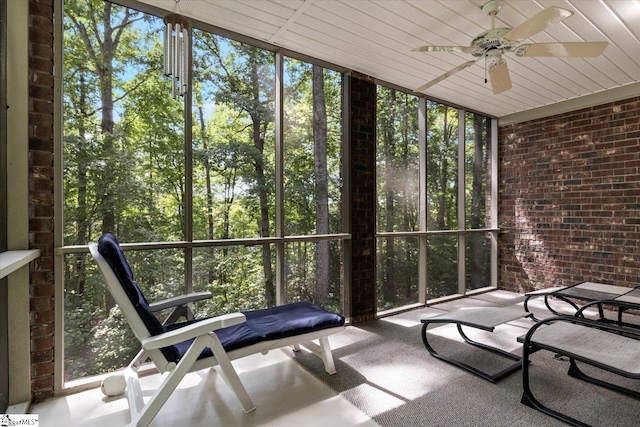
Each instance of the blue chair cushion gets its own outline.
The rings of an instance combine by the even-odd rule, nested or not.
[[[246,317],[246,322],[218,330],[216,332],[224,348],[228,352],[265,341],[275,340],[344,325],[345,321],[344,317],[338,314],[329,312],[309,302],[298,302],[265,309],[243,312]],[[172,347],[172,361],[177,362],[185,353],[194,340],[188,340]],[[198,320],[165,326],[167,331],[173,330],[198,321]],[[203,358],[212,356],[211,350],[207,347],[198,358]]]
[[[110,266],[134,307],[151,335],[157,335],[164,332],[164,328],[151,311],[149,304],[137,285],[134,280],[132,271],[125,257],[118,241],[114,235],[108,233],[101,236],[98,242],[98,251],[105,259]]]
[[[297,302],[265,309],[243,312],[247,320],[246,324],[267,340],[272,340],[279,339],[344,325],[345,319],[341,315],[329,312],[314,304],[307,302]]]

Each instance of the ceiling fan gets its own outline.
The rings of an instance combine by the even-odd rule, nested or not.
[[[422,46],[411,50],[423,52],[459,52],[473,55],[476,59],[466,62],[439,76],[416,89],[415,92],[421,92],[445,79],[485,58],[493,93],[497,95],[512,88],[511,81],[506,61],[502,57],[502,53],[513,53],[519,57],[595,57],[601,54],[608,45],[608,42],[575,42],[553,43],[521,43],[525,40],[555,24],[573,15],[573,11],[555,7],[548,7],[514,28],[495,28],[495,18],[502,5],[503,0],[490,0],[480,8],[490,16],[492,21],[491,29],[483,32],[472,40],[470,46]]]

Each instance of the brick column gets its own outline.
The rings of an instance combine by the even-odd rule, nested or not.
[[[41,255],[32,265],[30,274],[31,346],[31,389],[34,402],[38,402],[53,396],[54,386],[54,284],[53,175],[53,128],[54,114],[53,39],[53,0],[30,0],[29,7],[29,196],[29,231],[30,247],[40,249]]]
[[[350,92],[350,100],[351,128],[347,130],[350,134],[351,152],[349,168],[351,172],[351,221],[352,247],[351,319],[353,323],[361,322],[375,318],[376,308],[376,247],[375,234],[376,190],[375,186],[376,124],[376,85],[370,77],[353,73],[351,77]]]

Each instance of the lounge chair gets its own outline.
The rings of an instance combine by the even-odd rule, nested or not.
[[[521,368],[522,360],[520,356],[494,346],[478,342],[471,339],[464,333],[462,326],[493,332],[496,326],[531,315],[518,308],[490,307],[473,307],[460,309],[420,320],[423,324],[422,333],[422,342],[431,355],[461,368],[488,381],[495,383]],[[449,356],[437,352],[429,341],[428,336],[428,327],[432,324],[446,324],[448,323],[455,324],[460,335],[464,341],[474,346],[515,361],[516,362],[494,374],[489,373]]]
[[[640,328],[623,326],[621,324],[588,319],[584,317],[584,311],[595,306],[600,311],[603,305],[614,306],[623,311],[640,309],[640,305],[626,302],[608,300],[589,303],[578,310],[575,316],[558,315],[541,320],[530,329],[523,340],[523,388],[522,403],[574,426],[589,426],[586,423],[547,407],[534,397],[530,387],[530,374],[529,359],[532,353],[542,350],[546,350],[568,358],[570,362],[568,375],[640,399],[640,392],[589,376],[580,369],[577,361],[627,378],[640,379]]]
[[[134,281],[131,269],[116,238],[110,234],[104,234],[97,243],[89,244],[90,252],[96,261],[110,291],[140,343],[143,350],[161,374],[168,373],[150,399],[144,403],[135,368],[131,366],[125,370],[127,396],[130,408],[132,426],[147,426],[158,412],[186,374],[206,368],[216,367],[221,376],[237,396],[246,412],[252,411],[255,407],[230,361],[256,353],[266,354],[270,350],[292,345],[296,351],[301,345],[320,356],[328,373],[333,375],[336,371],[327,336],[344,329],[344,318],[338,314],[328,312],[317,306],[306,302],[295,303],[259,310],[228,314],[216,317],[167,325],[160,323],[150,309],[150,305]]]

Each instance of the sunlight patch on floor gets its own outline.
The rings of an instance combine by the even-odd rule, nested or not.
[[[256,406],[256,410],[245,414],[236,397],[219,375],[214,371],[206,369],[186,375],[149,427],[164,427],[172,425],[188,425],[194,427],[218,425],[251,427],[266,426],[282,427],[302,425],[324,427],[329,425],[374,427],[378,425],[326,385],[302,368],[282,351],[276,350],[264,355],[252,355],[233,362],[243,383]],[[40,425],[44,427],[109,427],[126,425],[130,421],[128,401],[123,396],[107,398],[97,388],[84,392],[48,400],[33,407],[32,412],[40,415]],[[146,402],[164,377],[157,374],[140,378],[140,384]]]
[[[396,325],[401,326],[408,328],[414,327],[419,325],[422,323],[418,320],[406,318],[394,317],[388,317],[380,319],[380,321],[385,322],[391,323]]]
[[[355,402],[358,402],[358,406],[365,408],[365,412],[370,416],[373,417],[401,406],[405,404],[405,401],[381,389],[375,387],[369,384],[362,384],[348,391],[349,398]]]

